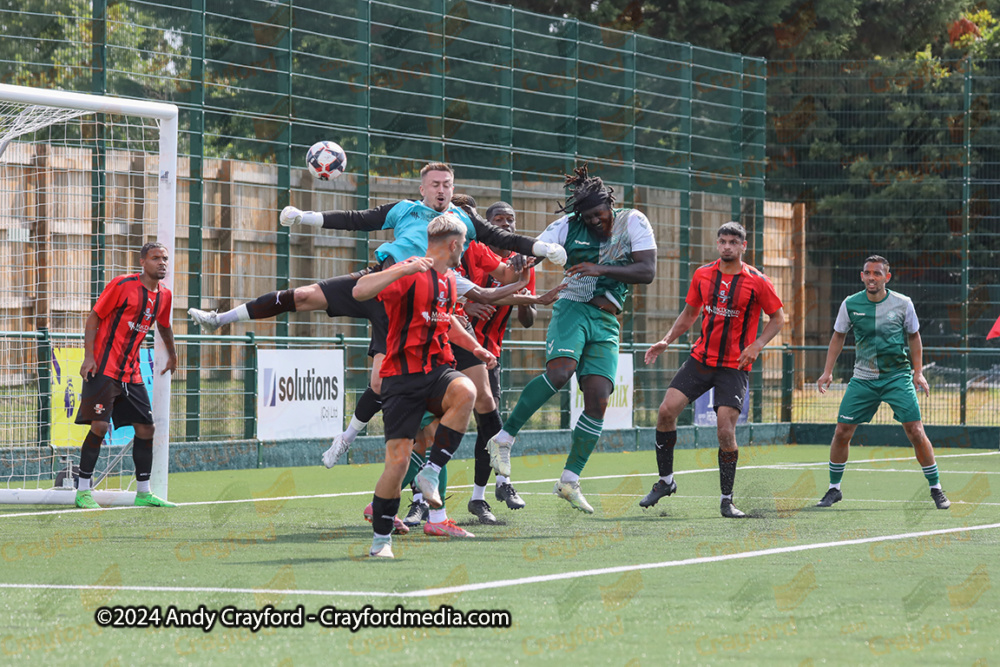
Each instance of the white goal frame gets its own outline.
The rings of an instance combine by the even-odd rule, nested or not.
[[[157,240],[165,246],[171,259],[175,260],[175,238],[177,182],[178,108],[171,104],[0,84],[0,100],[25,104],[149,118],[159,121],[159,154]],[[157,330],[154,335],[153,409],[154,437],[151,491],[166,500],[168,492],[171,374],[161,375],[168,354]],[[61,489],[0,489],[0,504],[75,504],[75,492]],[[134,504],[135,491],[93,491],[94,498],[101,505],[121,506]],[[162,282],[172,293],[174,263]],[[167,317],[172,321],[172,311]]]

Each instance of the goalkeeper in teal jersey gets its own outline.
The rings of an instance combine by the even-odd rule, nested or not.
[[[856,353],[854,372],[839,408],[837,424],[830,451],[830,488],[816,506],[829,507],[843,498],[840,486],[848,458],[850,441],[858,425],[870,421],[883,401],[892,407],[895,419],[901,423],[930,486],[930,493],[938,509],[946,509],[951,505],[940,484],[933,448],[923,428],[916,390],[929,394],[929,386],[922,372],[922,345],[917,317],[912,302],[908,297],[887,289],[886,284],[891,278],[888,260],[874,254],[865,260],[861,277],[866,289],[849,297],[842,302],[834,327],[823,373],[817,381],[818,390],[824,394],[831,383],[834,365],[843,347],[848,330],[854,330]]]
[[[565,180],[571,194],[561,211],[567,214],[548,226],[538,240],[563,246],[568,256],[564,286],[553,308],[553,316],[547,331],[545,372],[528,383],[501,431],[488,442],[491,464],[498,475],[510,476],[510,452],[516,435],[530,417],[576,373],[584,396],[584,410],[573,431],[571,450],[561,477],[553,492],[581,511],[592,513],[593,509],[581,493],[579,477],[602,432],[604,414],[616,380],[620,327],[617,319],[632,284],[650,284],[656,275],[656,246],[651,227],[645,215],[635,209],[615,209],[612,189],[605,186],[599,177],[589,177],[585,164]]]

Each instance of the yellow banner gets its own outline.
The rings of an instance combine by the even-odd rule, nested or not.
[[[51,419],[52,423],[51,433],[53,447],[70,447],[79,448],[90,428],[88,425],[78,425],[74,423],[79,405],[83,381],[80,371],[85,351],[81,348],[55,348],[52,375]]]

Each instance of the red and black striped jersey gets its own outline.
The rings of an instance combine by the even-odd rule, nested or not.
[[[477,286],[491,288],[502,286],[489,274],[502,263],[502,259],[486,246],[478,242],[473,242],[463,256],[463,264],[466,264],[465,259],[472,253],[475,260],[467,263],[466,267],[466,277]],[[473,327],[477,341],[495,356],[500,356],[502,342],[513,306],[497,306],[493,315],[487,319],[470,318]],[[535,273],[533,267],[530,271],[530,279],[526,289],[535,294]]]
[[[720,268],[721,259],[701,267],[695,271],[686,299],[686,303],[702,311],[702,332],[691,353],[694,358],[707,366],[737,368],[737,362],[741,351],[756,340],[761,310],[771,315],[781,308],[782,304],[771,281],[761,272],[744,262],[741,273],[731,275],[723,274]]]
[[[95,341],[94,355],[98,373],[122,382],[142,383],[138,354],[143,340],[155,321],[164,327],[170,327],[169,316],[172,305],[172,293],[161,283],[156,291],[150,291],[143,284],[138,273],[116,277],[106,286],[93,308],[94,313],[102,320]]]
[[[432,268],[427,271],[403,277],[395,281],[380,292],[377,298],[383,302],[388,320],[387,352],[381,367],[380,376],[385,377],[416,373],[428,373],[440,365],[454,365],[454,357],[447,338],[457,297],[455,274],[450,270],[441,275]]]

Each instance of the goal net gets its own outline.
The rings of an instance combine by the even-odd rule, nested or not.
[[[144,242],[159,241],[167,247],[172,262],[164,285],[173,289],[176,189],[177,109],[174,105],[0,85],[0,503],[72,504],[81,444],[90,427],[73,423],[80,401],[84,324],[101,290],[117,275],[139,272],[138,253]],[[95,501],[102,505],[122,505],[134,502],[135,484],[131,450],[132,426],[114,424],[105,438],[93,479]],[[170,375],[159,375],[167,356],[157,333],[154,348],[140,351],[143,377],[150,394],[155,426],[152,492],[166,499],[169,438]]]

